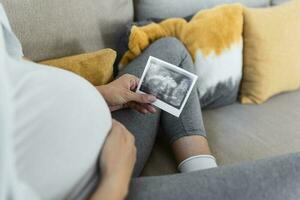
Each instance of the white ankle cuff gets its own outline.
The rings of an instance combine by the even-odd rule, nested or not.
[[[178,170],[183,173],[189,172],[206,169],[217,167],[217,165],[215,157],[211,155],[196,155],[198,156],[193,156],[186,159],[181,162],[178,166]]]

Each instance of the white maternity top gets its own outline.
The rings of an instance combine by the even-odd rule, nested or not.
[[[97,90],[88,82],[80,77],[64,70],[43,66],[22,60],[22,49],[19,41],[12,31],[3,8],[0,3],[0,200],[64,199],[84,199],[88,197],[96,185],[98,176],[98,156],[107,134],[111,127],[111,116],[108,108],[104,100]]]

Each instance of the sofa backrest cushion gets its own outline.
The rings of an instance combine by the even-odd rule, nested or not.
[[[263,9],[244,9],[244,22],[243,39],[244,37],[243,78],[240,93],[240,98],[242,103],[249,104],[255,103],[259,104],[263,103],[271,97],[281,93],[300,89],[300,61],[299,57],[300,53],[300,11],[300,0],[294,0],[281,5]]]
[[[172,17],[185,17],[193,14],[200,10],[205,9],[211,8],[217,5],[229,3],[241,3],[248,6],[253,7],[265,7],[270,5],[270,0],[212,0],[171,0],[173,1],[167,0],[135,0],[135,18],[137,21],[146,20],[152,18],[160,18],[160,19]]]
[[[133,20],[133,4],[131,0],[50,0],[44,0],[40,1],[32,0],[0,0],[4,5],[13,29],[23,45],[24,55],[30,59],[37,61],[66,56],[87,52],[95,51],[104,48],[115,48],[123,28],[125,28],[125,24]]]
[[[283,3],[285,3],[291,0],[272,0],[271,3],[271,5],[276,6],[274,5],[279,5]]]

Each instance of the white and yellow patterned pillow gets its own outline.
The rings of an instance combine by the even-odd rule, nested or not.
[[[197,74],[199,77],[197,84],[201,102],[203,107],[216,107],[229,104],[235,102],[237,98],[242,74],[242,65],[243,41],[242,37],[243,25],[243,7],[239,4],[231,4],[217,7],[199,12],[188,21],[182,18],[172,18],[156,23],[152,22],[146,25],[140,26],[132,26],[130,32],[128,42],[128,49],[121,59],[120,66],[124,66],[136,57],[154,41],[161,38],[170,36],[178,38],[185,46],[188,50],[193,58]]]

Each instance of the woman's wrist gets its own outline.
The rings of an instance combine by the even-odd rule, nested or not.
[[[108,92],[107,94],[108,89],[107,85],[102,85],[100,86],[96,86],[96,88],[103,97],[108,105],[109,105],[108,98]]]
[[[96,88],[103,97],[105,100],[111,112],[118,110],[123,108],[123,105],[112,105],[112,104],[109,99],[110,99],[109,94],[112,91],[109,91],[109,87],[106,85],[102,85],[100,86],[96,86]]]

